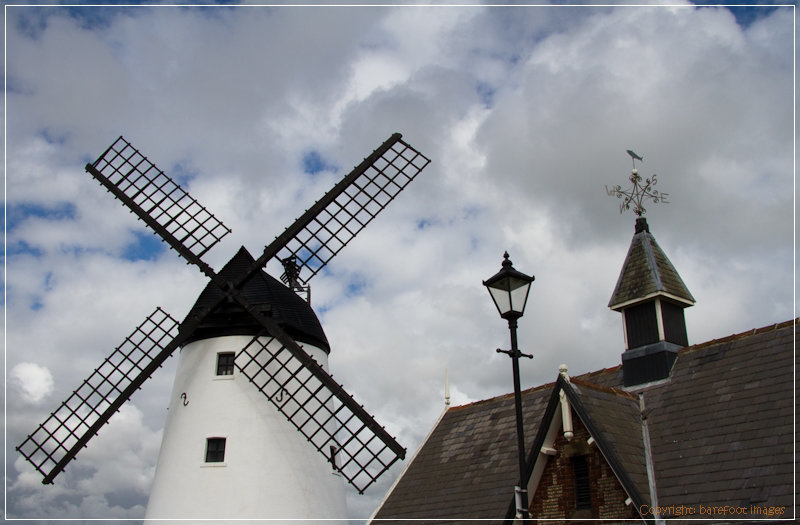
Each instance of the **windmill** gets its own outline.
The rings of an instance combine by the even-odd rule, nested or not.
[[[217,273],[201,258],[231,231],[121,136],[85,170],[158,234],[168,245],[207,276],[210,281],[182,323],[158,307],[16,449],[50,484],[132,395],[180,347],[181,352],[148,510],[148,517],[268,517],[302,508],[316,517],[344,505],[342,477],[361,493],[405,454],[405,450],[327,371],[327,340],[310,305],[296,294],[308,290],[308,282],[426,167],[430,160],[394,133],[266,247],[256,260],[243,248]],[[210,486],[242,501],[241,510],[216,513],[197,491]],[[273,259],[284,265],[283,285],[262,269]],[[253,478],[247,487],[229,483],[234,472]],[[206,500],[216,502],[226,494],[216,494]],[[279,448],[275,453],[266,450],[269,442]],[[308,472],[286,471],[300,466]],[[182,489],[187,503],[180,503]]]

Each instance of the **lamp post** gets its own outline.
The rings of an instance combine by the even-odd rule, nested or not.
[[[511,350],[496,349],[500,353],[507,353],[512,360],[518,445],[519,475],[519,484],[515,489],[515,498],[518,515],[524,520],[529,519],[526,474],[526,465],[519,367],[519,357],[531,358],[534,356],[520,352],[517,345],[517,321],[523,314],[531,284],[534,280],[534,276],[528,276],[514,269],[507,252],[505,252],[501,270],[482,284],[487,288],[502,319],[507,319],[510,332],[511,344]]]

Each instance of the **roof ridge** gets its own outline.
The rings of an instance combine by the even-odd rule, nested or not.
[[[569,382],[599,391],[613,394],[633,400],[638,400],[638,396],[626,391],[620,389],[604,385],[601,385],[577,378],[572,378],[571,376]]]
[[[594,376],[619,370],[621,367],[621,363],[613,366],[609,367],[602,368],[597,370],[583,373],[576,376],[570,376],[571,380],[577,378],[586,381],[586,376]]]
[[[452,406],[447,411],[469,408],[479,404],[494,402],[506,398],[514,398],[514,392],[509,393],[503,394],[480,400],[473,401],[462,405]],[[549,388],[552,388],[555,384],[555,382],[551,382],[535,386],[521,391],[522,395]]]
[[[800,318],[795,318],[780,323],[776,323],[758,328],[754,328],[738,333],[692,345],[683,348],[679,350],[679,355],[683,353],[709,347],[717,344],[721,344],[733,341],[745,337],[769,332],[779,330],[800,322]]]
[[[735,334],[685,347],[678,350],[679,355],[689,352],[732,341],[744,337],[782,329],[795,324],[800,324],[800,317],[779,323],[775,323],[758,328],[754,328]],[[619,370],[621,364],[588,372],[574,376],[570,376],[570,381],[592,388],[629,397],[636,398],[632,393],[612,387],[601,385],[588,380],[602,374]],[[506,398],[513,398],[514,392],[503,394],[457,406],[452,406],[447,410],[459,410],[480,404],[494,402]],[[535,391],[553,387],[556,382],[549,382],[544,384],[532,387],[522,391],[523,395]]]

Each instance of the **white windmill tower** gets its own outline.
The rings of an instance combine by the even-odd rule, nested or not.
[[[177,348],[181,350],[146,518],[346,518],[343,479],[351,483],[361,493],[406,452],[327,372],[328,341],[310,305],[296,294],[350,241],[431,161],[394,134],[265,248],[256,260],[243,248],[217,273],[200,258],[230,231],[122,137],[85,169],[189,262],[196,265],[211,280],[181,324],[158,307],[17,449],[44,477],[43,483],[49,484],[132,395]],[[285,286],[262,270],[271,259],[283,263]]]
[[[240,305],[234,303],[224,305],[206,317],[184,344],[181,350],[157,467],[145,518],[256,518],[346,518],[344,480],[334,465],[337,456],[324,457],[296,431],[293,425],[250,384],[250,377],[265,369],[282,385],[291,379],[280,361],[292,358],[289,352],[280,353],[280,344],[271,344],[267,335],[253,341],[264,329]],[[329,346],[319,321],[307,302],[290,289],[264,272],[258,271],[240,289],[250,305],[270,316],[327,372]],[[302,406],[312,414],[320,406],[305,389],[289,394],[287,386],[280,386],[272,398],[289,414]],[[231,282],[243,274],[255,261],[244,247],[218,273]],[[186,323],[204,308],[222,298],[224,292],[210,282],[186,317]],[[236,354],[241,351],[238,364],[245,370],[236,370]],[[207,494],[212,497],[198,498],[197,494]],[[271,349],[262,352],[262,345]]]

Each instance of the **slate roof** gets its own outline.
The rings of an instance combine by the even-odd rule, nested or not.
[[[787,507],[787,518],[793,514],[794,428],[793,424],[795,320],[680,349],[669,380],[623,391],[620,366],[571,377],[567,393],[571,403],[632,500],[650,501],[637,395],[643,393],[649,430],[659,507],[717,505]],[[516,443],[513,398],[511,394],[448,409],[377,512],[375,518],[427,518],[433,520],[460,518],[494,518],[499,524],[513,508],[509,493],[517,482]],[[549,423],[547,409],[559,387],[559,380],[523,392],[526,441],[531,444],[529,459],[538,457],[539,428]],[[762,518],[766,516],[744,514],[735,518]]]
[[[519,479],[514,402],[513,393],[467,405],[449,408],[417,454],[394,489],[391,498],[383,504],[375,518],[423,519],[428,518],[457,522],[461,518],[495,518],[498,523],[502,522],[514,488]],[[526,435],[532,439],[537,434],[539,421],[551,395],[552,384],[523,391],[523,413]]]
[[[678,273],[650,232],[645,218],[638,218],[634,235],[616,285],[608,306],[616,310],[626,304],[630,304],[645,298],[665,294],[688,306],[694,304],[694,299]]]
[[[660,506],[725,504],[746,506],[763,505],[792,507],[793,479],[793,437],[794,363],[793,346],[797,340],[792,321],[688,348],[680,352],[669,382],[643,389],[647,408]]]
[[[279,281],[263,271],[257,271],[246,281],[242,288],[242,292],[248,302],[263,313],[271,317],[296,341],[308,343],[329,352],[330,348],[326,336],[318,319],[308,303]],[[254,335],[262,329],[244,309],[236,303],[224,301],[217,309],[205,318],[203,322],[193,333],[188,342],[206,338],[227,335]],[[242,246],[219,272],[220,277],[232,282],[245,273],[255,261],[254,257]],[[185,318],[183,323],[216,303],[225,294],[214,282],[209,282]]]

